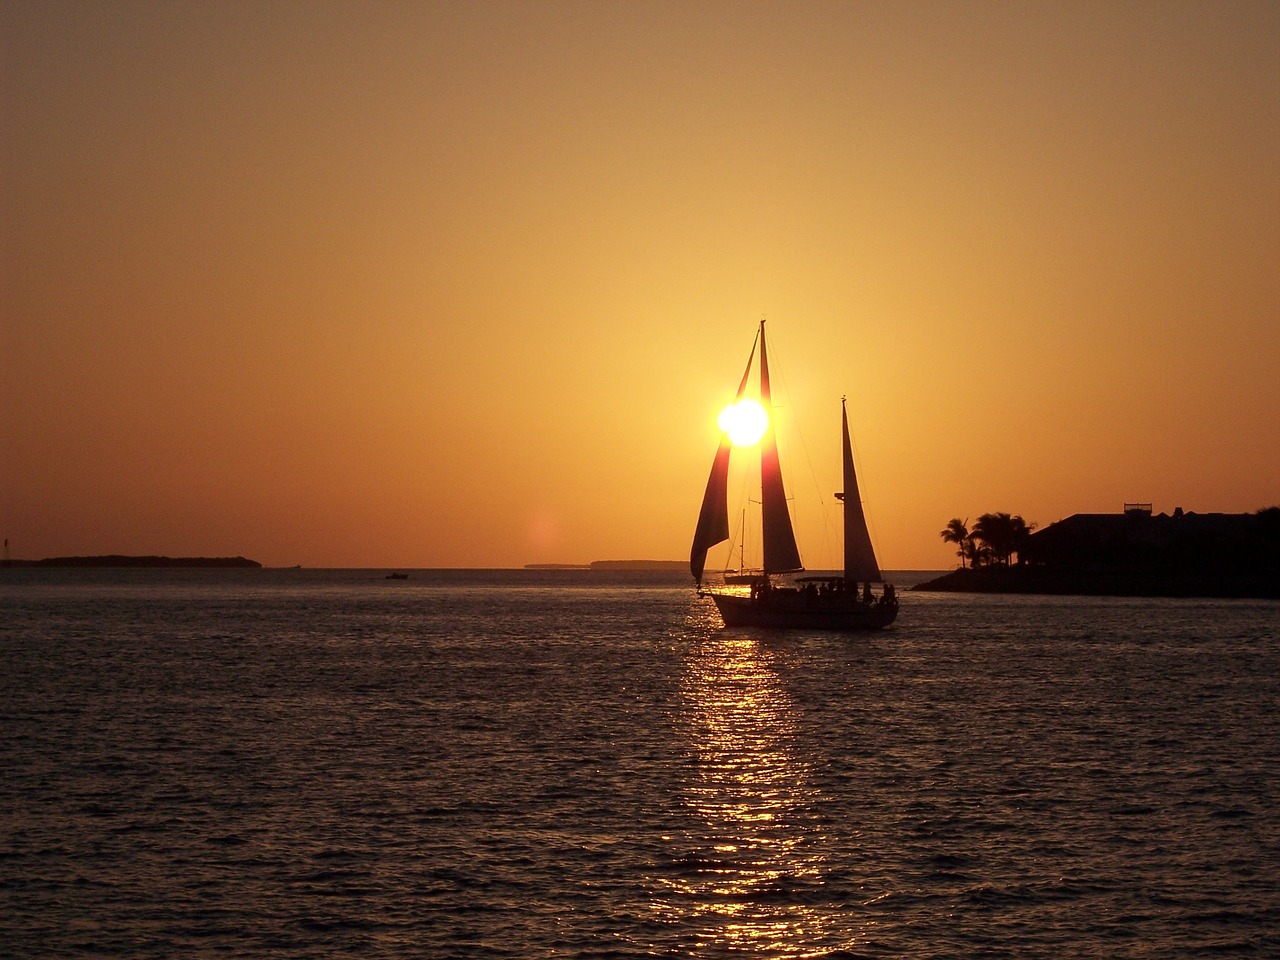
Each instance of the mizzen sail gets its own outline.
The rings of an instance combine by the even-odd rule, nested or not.
[[[845,578],[853,581],[882,582],[882,578],[873,549],[860,496],[854,465],[847,415],[842,401],[843,459],[843,481],[844,489],[841,496],[844,504],[844,516],[843,531]]]

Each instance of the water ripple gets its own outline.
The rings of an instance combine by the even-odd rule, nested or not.
[[[895,629],[866,637],[728,633],[684,587],[657,579],[455,574],[388,587],[381,577],[263,571],[264,576],[0,581],[0,761],[0,938],[12,958],[65,956],[668,957],[1244,957],[1280,955],[1280,903],[1271,869],[1280,861],[1280,643],[1276,603],[909,595]]]

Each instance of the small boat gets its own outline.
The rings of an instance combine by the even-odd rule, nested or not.
[[[393,572],[386,575],[385,579],[392,580],[408,580],[408,574],[406,573]]]
[[[790,518],[774,433],[764,321],[762,321],[735,399],[740,402],[745,397],[758,346],[759,352],[759,402],[767,416],[767,426],[760,442],[763,563],[761,573],[751,578],[749,591],[702,587],[707,550],[730,537],[727,510],[729,461],[733,445],[727,430],[722,435],[704,495],[690,554],[690,566],[700,597],[711,597],[727,627],[851,631],[885,628],[897,618],[898,602],[893,586],[884,582],[875,556],[859,494],[852,453],[845,400],[841,400],[843,472],[843,490],[835,495],[844,503],[843,539],[844,565],[843,576],[801,578],[777,583],[774,578],[804,571]],[[878,595],[872,592],[872,584],[885,584]]]

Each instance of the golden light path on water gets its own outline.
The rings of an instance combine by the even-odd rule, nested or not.
[[[684,790],[684,802],[706,831],[702,837],[690,838],[699,851],[691,869],[665,881],[667,895],[655,905],[665,922],[679,925],[688,933],[688,948],[762,956],[796,957],[826,955],[835,941],[848,944],[848,917],[838,917],[839,906],[820,896],[829,862],[824,852],[825,839],[816,810],[822,803],[798,736],[796,709],[772,661],[766,641],[708,631],[707,639],[690,645],[681,691],[684,729],[696,761]]]

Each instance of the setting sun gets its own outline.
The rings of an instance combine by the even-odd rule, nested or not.
[[[768,428],[769,422],[768,415],[760,403],[754,399],[746,398],[728,406],[721,412],[717,421],[722,431],[727,432],[732,443],[737,446],[749,446],[758,443]]]

